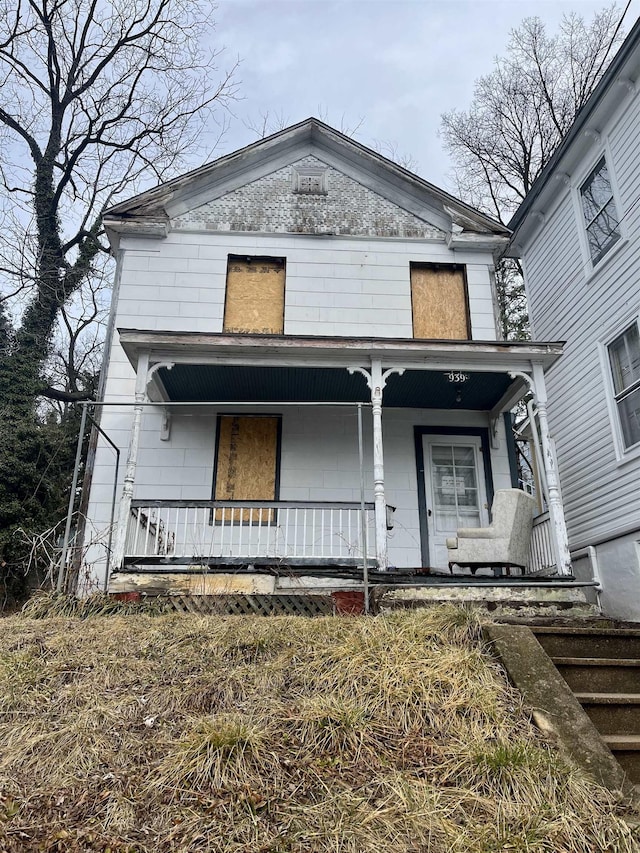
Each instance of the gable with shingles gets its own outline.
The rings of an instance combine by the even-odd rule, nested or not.
[[[360,236],[444,239],[444,232],[429,222],[416,216],[311,154],[173,218],[172,225],[174,229],[199,227],[211,231],[226,231],[319,234],[325,233]],[[309,194],[293,192],[292,170],[306,168],[326,170],[326,194]]]

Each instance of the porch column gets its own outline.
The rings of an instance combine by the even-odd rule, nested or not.
[[[382,423],[382,400],[385,381],[382,371],[381,359],[372,359],[370,386],[372,407],[374,504],[376,543],[376,556],[379,569],[384,570],[388,569],[386,506],[384,480],[384,469]]]
[[[376,561],[379,569],[386,570],[388,566],[387,543],[387,518],[384,479],[384,469],[382,423],[382,404],[383,392],[388,376],[394,373],[403,374],[405,368],[393,367],[383,372],[381,359],[372,359],[370,372],[361,367],[348,368],[350,373],[359,372],[364,375],[371,393],[373,436],[373,464]]]
[[[547,482],[547,500],[556,553],[558,573],[562,575],[568,575],[572,573],[566,525],[560,491],[558,474],[555,457],[550,438],[547,410],[548,401],[542,364],[533,363],[533,387],[536,403],[542,448],[543,461]]]
[[[134,489],[141,423],[147,387],[149,359],[148,353],[141,353],[138,358],[136,373],[135,400],[122,493],[119,508],[113,557],[111,564],[116,571],[121,568],[124,560],[127,531]]]

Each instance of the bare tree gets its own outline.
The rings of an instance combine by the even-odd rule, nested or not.
[[[282,110],[271,112],[267,110],[259,113],[257,117],[246,119],[242,122],[248,130],[258,139],[263,139],[268,136],[284,129],[289,125],[290,121]],[[401,152],[396,141],[383,139],[374,139],[370,144],[373,150],[411,172],[416,169],[416,161],[412,156]],[[343,113],[340,120],[338,131],[351,138],[356,138],[365,124],[365,117],[361,117],[354,123],[349,122]],[[318,117],[326,124],[332,125],[326,106],[318,105]]]
[[[162,180],[194,148],[215,102],[225,104],[235,89],[230,72],[214,79],[213,58],[201,51],[201,35],[210,24],[210,3],[187,0],[1,0],[0,17],[0,191],[14,211],[12,226],[0,250],[7,293],[27,290],[26,304],[9,361],[19,360],[32,395],[39,387],[39,376],[61,308],[93,273],[94,262],[104,249],[101,239],[101,211],[125,189],[129,194],[144,179]],[[13,251],[28,244],[28,251]]]
[[[0,358],[0,565],[7,552],[9,531],[27,515],[35,525],[56,498],[36,472],[42,458],[44,435],[53,446],[58,441],[48,419],[43,424],[36,401],[40,394],[73,399],[88,392],[82,376],[95,352],[94,322],[102,313],[101,276],[107,249],[102,232],[101,212],[125,192],[128,196],[146,184],[166,180],[206,145],[211,125],[220,127],[219,112],[235,94],[234,67],[225,72],[216,71],[217,52],[205,49],[212,32],[212,4],[207,0],[0,0],[0,282],[3,336]],[[48,360],[53,349],[60,350],[61,387],[51,389],[47,371],[56,372]],[[56,329],[61,333],[55,348],[51,344]]]
[[[621,25],[624,16],[615,4],[596,14],[590,22],[573,13],[564,17],[556,34],[550,35],[539,18],[528,18],[512,32],[505,56],[496,59],[494,71],[476,81],[472,104],[467,111],[453,110],[443,115],[441,128],[445,146],[452,157],[458,192],[476,206],[504,222],[520,203],[547,162],[602,76],[623,37]]]
[[[441,131],[445,146],[453,160],[458,195],[505,224],[524,198],[600,80],[623,37],[622,24],[628,4],[622,14],[615,4],[596,14],[590,22],[573,13],[564,17],[556,34],[550,35],[539,18],[528,18],[512,32],[505,56],[497,58],[492,72],[476,81],[473,99],[468,111],[452,110],[442,116]],[[515,259],[504,259],[495,271],[501,329],[506,339],[521,339],[529,336],[526,300],[520,265]]]
[[[378,153],[409,171],[415,172],[418,163],[412,155],[401,151],[398,144],[395,140],[375,139],[372,145],[373,149]]]
[[[281,110],[274,112],[267,110],[259,111],[258,117],[251,117],[243,120],[244,126],[258,139],[263,139],[284,129],[289,126],[290,122],[285,113]]]

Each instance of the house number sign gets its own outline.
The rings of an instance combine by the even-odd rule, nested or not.
[[[469,380],[469,375],[465,373],[457,371],[451,371],[444,374],[450,383],[464,383]]]

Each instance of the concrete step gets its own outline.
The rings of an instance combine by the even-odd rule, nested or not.
[[[532,629],[536,637],[550,657],[557,656],[617,658],[640,658],[640,629],[623,628],[607,629],[579,626],[561,627],[534,626]]]
[[[577,620],[595,618],[598,614],[597,608],[587,602],[583,589],[562,587],[552,588],[497,585],[493,586],[485,585],[451,586],[430,583],[424,586],[383,587],[376,590],[379,610],[383,613],[398,609],[426,607],[447,604],[470,606],[487,612],[498,619],[507,618],[511,620],[561,616]]]
[[[640,659],[630,658],[566,657],[552,656],[552,660],[563,677],[574,692],[623,693],[640,693]]]
[[[600,733],[610,735],[631,735],[640,733],[640,693],[627,694],[614,692],[608,693],[577,692],[574,694]]]
[[[640,734],[630,735],[610,734],[612,735],[603,735],[602,738],[609,748],[627,775],[629,781],[636,784],[640,784]]]

